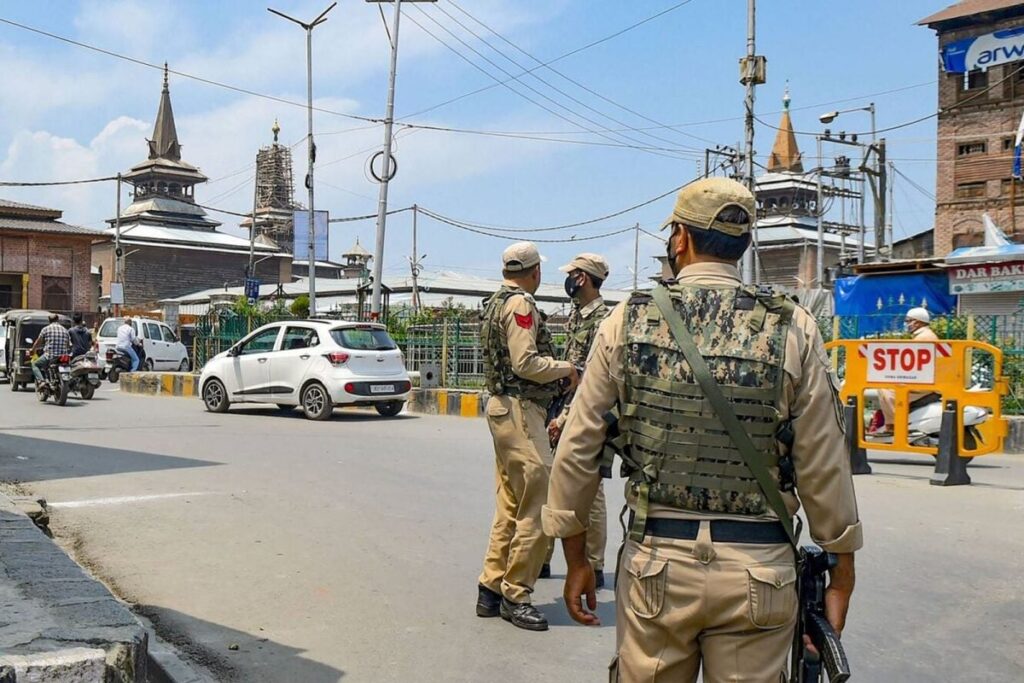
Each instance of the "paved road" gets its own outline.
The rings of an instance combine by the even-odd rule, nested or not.
[[[221,415],[206,414],[198,401],[125,396],[105,388],[91,404],[73,401],[64,409],[0,388],[0,479],[19,482],[50,500],[57,537],[192,655],[216,668],[220,680],[329,682],[338,681],[599,681],[614,647],[612,592],[600,593],[602,628],[575,627],[563,613],[559,581],[539,581],[536,599],[553,621],[552,632],[537,635],[474,616],[475,582],[491,516],[492,455],[484,422],[458,418],[405,416],[388,421],[364,412],[342,412],[329,423],[315,423],[271,409],[248,408]],[[999,681],[1016,679],[1024,662],[1020,617],[1024,610],[1019,574],[1024,547],[1024,458],[1004,456],[974,461],[975,486],[946,489],[928,486],[929,465],[918,458],[876,462],[876,475],[856,479],[868,546],[858,557],[858,589],[845,641],[859,680],[919,682],[945,680]],[[609,506],[621,506],[620,484],[609,486]]]

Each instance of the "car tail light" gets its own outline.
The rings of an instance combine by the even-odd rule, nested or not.
[[[398,383],[397,388],[398,386],[398,393],[405,393],[411,390],[411,382],[407,381],[403,381]]]
[[[350,356],[349,354],[341,352],[333,352],[326,354],[326,358],[334,365],[341,365],[345,364],[349,360]]]
[[[113,349],[107,349],[105,357],[106,357],[106,360],[111,361],[114,357],[114,353]]]
[[[344,385],[344,389],[346,393],[352,394],[355,393],[355,387],[354,383],[349,382]]]

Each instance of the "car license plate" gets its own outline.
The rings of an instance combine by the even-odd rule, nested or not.
[[[391,384],[385,385],[371,385],[370,389],[372,394],[390,394],[395,393],[395,385]]]

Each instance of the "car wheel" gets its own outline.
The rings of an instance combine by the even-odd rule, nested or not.
[[[333,412],[333,402],[325,387],[321,384],[317,382],[313,382],[303,390],[301,398],[301,404],[305,415],[308,419],[315,420],[326,420],[330,418]]]
[[[404,401],[392,401],[384,403],[379,403],[375,404],[375,408],[379,414],[384,417],[393,417],[398,415],[404,407]]]
[[[188,358],[183,359],[179,365],[178,370],[180,372],[190,372],[190,364]]]
[[[203,397],[204,403],[208,411],[216,413],[226,413],[230,405],[225,387],[219,379],[209,379],[203,388]]]
[[[145,371],[152,372],[154,369],[154,360],[147,358],[143,364],[142,369]]]
[[[95,387],[91,384],[86,383],[80,388],[79,392],[83,400],[90,400],[94,397]]]

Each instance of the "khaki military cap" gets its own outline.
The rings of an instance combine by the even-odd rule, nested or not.
[[[592,276],[601,280],[606,280],[610,271],[609,267],[605,259],[600,255],[592,253],[581,253],[566,265],[561,267],[560,271],[568,273],[576,270],[580,270]]]
[[[510,272],[517,272],[527,270],[540,263],[543,259],[535,245],[531,242],[518,242],[511,245],[505,249],[502,255],[503,269]]]
[[[749,232],[756,209],[754,197],[747,187],[732,179],[716,177],[702,179],[688,184],[679,191],[673,213],[664,223],[663,228],[675,223],[680,223],[697,229],[716,230],[732,236],[739,236]],[[742,208],[750,219],[744,222],[736,223],[715,219],[721,211],[730,207]]]

